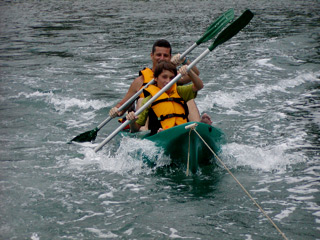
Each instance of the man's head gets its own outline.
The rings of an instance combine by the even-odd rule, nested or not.
[[[151,57],[151,59],[153,63],[153,70],[154,70],[159,61],[165,60],[166,61],[170,61],[171,59],[171,47],[170,43],[167,40],[161,39],[155,42],[152,48]]]
[[[168,41],[164,39],[159,39],[161,40],[157,40],[153,45],[152,49],[152,53],[154,53],[156,51],[156,47],[160,47],[169,48],[170,52],[169,53],[171,56],[171,52],[172,50],[171,45]]]

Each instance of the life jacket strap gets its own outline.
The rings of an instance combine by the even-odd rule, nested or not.
[[[172,113],[174,114],[170,114],[163,116],[165,115],[161,115],[158,119],[160,121],[164,121],[166,119],[174,117],[180,117],[184,119],[187,119],[187,115],[185,114],[178,114]]]
[[[151,106],[153,106],[162,102],[167,102],[169,101],[178,103],[182,105],[184,105],[184,100],[181,98],[164,98],[166,99],[162,99],[154,101]]]

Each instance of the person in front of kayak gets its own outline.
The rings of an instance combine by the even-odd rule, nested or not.
[[[179,70],[179,73],[184,77],[189,76],[193,84],[178,86],[175,84],[158,98],[137,117],[134,112],[130,112],[126,115],[127,120],[131,120],[130,127],[131,132],[135,132],[139,131],[141,127],[145,125],[148,118],[149,118],[148,128],[151,130],[151,134],[154,134],[160,131],[188,122],[188,108],[185,103],[196,97],[198,91],[203,88],[203,82],[199,77],[192,69],[187,72],[187,65],[183,65]],[[150,95],[143,99],[142,104],[143,105],[153,96],[157,93],[173,79],[177,74],[177,68],[173,63],[166,61],[160,61],[156,67],[154,73],[155,84],[145,89]]]
[[[171,61],[177,66],[182,63],[187,64],[192,63],[186,58],[180,60],[180,54],[176,54],[173,58],[171,54],[172,50],[170,43],[167,40],[161,39],[156,41],[153,45],[152,50],[150,55],[152,63],[152,68],[146,68],[139,72],[139,76],[133,81],[128,91],[123,99],[114,107],[108,112],[111,117],[122,116],[125,112],[127,110],[119,111],[118,112],[118,108],[122,105],[136,93],[146,84],[154,78],[153,74],[156,67],[159,61]],[[189,117],[188,115],[190,121],[199,121],[201,120],[199,111],[193,99],[187,102],[189,110]],[[191,82],[189,75],[186,75],[178,81],[177,85],[186,83]],[[194,66],[192,69],[196,75],[199,75],[199,70]],[[144,98],[144,95],[141,95],[140,98]]]

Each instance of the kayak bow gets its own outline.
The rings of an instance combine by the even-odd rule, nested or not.
[[[151,136],[147,134],[141,138],[147,139],[155,143],[156,146],[163,148],[166,155],[170,156],[172,163],[179,164],[186,164],[189,170],[194,173],[198,170],[199,166],[203,166],[212,163],[213,155],[212,153],[195,132],[187,127],[191,125],[196,124],[196,129],[197,131],[205,141],[214,151],[217,155],[221,150],[220,146],[224,141],[224,135],[222,131],[210,125],[204,123],[198,122],[189,122],[171,128]]]

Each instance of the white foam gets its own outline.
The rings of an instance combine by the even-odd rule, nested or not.
[[[40,238],[37,233],[32,233],[31,240],[40,240]]]
[[[132,235],[134,228],[130,228],[123,233],[130,236],[131,235]]]
[[[320,184],[318,183],[308,183],[310,184],[305,184],[301,186],[296,186],[292,188],[288,188],[287,191],[290,192],[296,193],[298,194],[302,194],[306,195],[307,194],[311,194],[319,192],[319,188],[318,190]]]
[[[46,92],[42,92],[36,91],[32,93],[26,93],[22,92],[17,95],[17,98],[24,97],[28,99],[31,98],[46,97],[50,97],[54,96],[54,93],[52,91]]]
[[[177,234],[178,232],[179,231],[173,228],[170,228],[171,233],[170,234],[168,237],[171,238],[175,238],[173,239],[177,238],[182,239],[187,239],[191,237],[183,237]]]
[[[113,233],[110,231],[109,231],[106,233],[104,233],[104,230],[102,230],[94,228],[84,228],[88,231],[97,235],[98,238],[109,238],[113,239],[118,237],[118,235]]]
[[[275,216],[274,217],[275,220],[280,221],[285,218],[289,217],[291,213],[292,214],[296,209],[296,207],[290,207],[286,209],[281,211],[281,213],[280,213]]]
[[[248,100],[258,99],[256,98],[270,94],[276,91],[279,92],[287,93],[289,89],[294,88],[308,82],[312,82],[319,81],[319,78],[317,77],[318,73],[312,73],[298,73],[298,75],[292,78],[292,77],[277,81],[273,81],[257,84],[252,87],[247,85],[238,87],[227,92],[224,90],[213,91],[209,91],[201,102],[198,99],[197,101],[201,107],[200,111],[205,111],[210,109],[214,105],[216,105],[225,108],[234,108],[240,104]]]
[[[99,195],[100,196],[97,198],[101,199],[109,197],[107,198],[113,198],[114,196],[113,191],[110,191],[110,192]]]
[[[53,93],[52,91],[48,92],[42,92],[36,91],[32,93],[25,93],[23,92],[18,94],[15,98],[19,98],[24,97],[28,99],[34,99],[43,101],[43,100],[48,103],[53,105],[56,111],[63,113],[74,108],[87,109],[99,110],[104,108],[107,107],[114,106],[115,102],[116,101],[107,101],[95,100],[79,99],[75,98],[63,97]]]
[[[135,174],[145,173],[148,174],[152,173],[153,168],[149,166],[146,161],[154,161],[156,165],[153,167],[160,167],[169,164],[171,160],[168,156],[165,156],[162,149],[155,146],[153,142],[136,138],[118,136],[115,141],[119,141],[120,137],[120,146],[112,146],[111,142],[104,146],[99,152],[95,153],[94,150],[95,145],[90,144],[90,148],[86,146],[78,151],[85,156],[83,159],[76,158],[70,160],[70,167],[77,168],[81,168],[86,165],[97,164],[102,169],[111,172],[122,174],[130,173]],[[139,186],[128,186],[133,191],[139,191]]]
[[[222,153],[221,157],[224,162],[228,165],[232,167],[239,167],[244,166],[249,167],[253,169],[265,171],[281,170],[285,170],[287,166],[294,163],[301,162],[305,161],[304,156],[299,156],[297,153],[293,154],[287,153],[288,147],[286,144],[279,144],[275,146],[267,147],[250,146],[250,145],[234,143],[230,143],[222,146]]]
[[[265,67],[271,68],[275,70],[283,70],[282,68],[278,67],[277,68],[274,64],[270,63],[271,59],[269,58],[265,58],[267,59],[260,59],[256,61],[258,65]]]
[[[114,105],[114,102],[110,101],[90,100],[73,98],[59,97],[55,96],[48,99],[48,102],[54,105],[54,107],[58,112],[62,112],[63,113],[68,110],[72,108],[91,109],[97,110]]]

